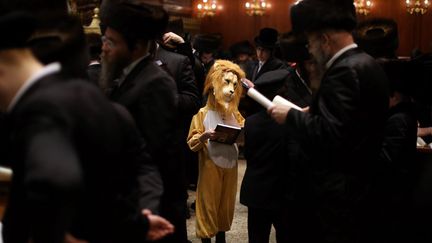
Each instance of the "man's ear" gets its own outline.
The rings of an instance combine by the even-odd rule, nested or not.
[[[331,40],[331,36],[326,32],[325,32],[321,34],[320,33],[320,38],[322,42],[322,43],[327,45],[329,44]]]
[[[141,56],[146,54],[149,52],[154,53],[152,52],[156,50],[156,42],[152,40],[140,40],[135,43],[134,47],[131,51],[132,54],[137,56]]]

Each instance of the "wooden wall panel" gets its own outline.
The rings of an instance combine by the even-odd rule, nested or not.
[[[206,17],[201,20],[201,32],[206,33],[222,33],[224,37],[224,47],[227,48],[232,44],[238,41],[245,40],[249,40],[252,44],[254,38],[262,27],[272,27],[277,29],[281,32],[285,32],[290,30],[291,26],[289,18],[289,13],[290,3],[295,2],[292,0],[285,1],[280,0],[278,1],[274,0],[268,1],[272,3],[272,7],[265,16],[248,16],[245,12],[245,5],[246,0],[218,0],[223,6],[223,10],[219,12],[219,14],[214,17]],[[195,1],[195,7],[197,1]]]
[[[289,31],[291,28],[289,8],[296,0],[270,0],[272,7],[265,16],[246,16],[244,4],[247,0],[217,0],[222,4],[224,8],[219,14],[214,17],[201,19],[201,33],[221,33],[224,37],[224,48],[228,48],[232,44],[238,41],[247,39],[253,43],[253,39],[262,27],[272,27],[277,29],[281,32]],[[373,0],[374,6],[371,13],[367,16],[358,16],[359,20],[363,20],[368,18],[379,17],[393,18],[399,24],[399,30],[400,46],[398,52],[399,55],[408,56],[413,48],[420,48],[423,52],[432,51],[432,8],[424,15],[411,15],[406,11],[405,4],[405,0]],[[195,9],[198,0],[194,0],[194,7]]]

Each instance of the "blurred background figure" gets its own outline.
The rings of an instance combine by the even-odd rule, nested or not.
[[[398,49],[399,45],[398,27],[396,22],[392,19],[380,18],[373,18],[368,20],[361,22],[354,31],[354,37],[356,42],[359,46],[363,50],[370,55],[375,58],[386,58],[393,59],[397,58],[396,51]]]
[[[90,82],[98,86],[99,86],[101,67],[100,59],[102,44],[101,38],[101,34],[93,33],[89,33],[87,34],[86,35],[86,41],[88,49],[90,59],[90,63],[88,64],[87,73]]]
[[[387,59],[378,59],[379,62],[383,68],[388,78],[390,90],[388,116],[384,132],[384,139],[380,155],[380,165],[379,176],[374,184],[373,189],[378,207],[377,209],[376,236],[379,242],[411,242],[413,235],[413,226],[411,222],[416,222],[415,218],[413,214],[413,200],[412,193],[417,180],[416,175],[416,171],[419,166],[413,160],[416,156],[417,126],[417,121],[415,107],[412,99],[413,85],[412,75],[413,69],[412,64],[409,60]]]
[[[242,70],[246,72],[247,68],[247,65],[251,65],[248,63],[253,60],[255,53],[254,48],[250,42],[246,40],[238,42],[230,46],[229,50],[231,54],[232,61],[237,64],[242,68]]]
[[[193,42],[193,48],[195,49],[195,53],[194,54],[198,56],[198,57],[205,69],[205,73],[207,74],[211,67],[214,63],[216,58],[217,58],[217,54],[220,49],[222,42],[222,36],[218,34],[199,34],[194,37]]]
[[[94,14],[91,22],[89,26],[84,26],[84,30],[86,39],[86,43],[88,50],[90,61],[88,65],[87,70],[88,77],[90,82],[100,87],[99,80],[100,82],[100,75],[101,69],[100,58],[102,46],[102,35],[100,27],[99,8],[94,9]]]
[[[161,200],[160,214],[175,226],[175,232],[163,240],[163,242],[187,243],[186,221],[185,216],[186,212],[185,201],[187,196],[184,187],[184,166],[178,159],[180,148],[177,137],[178,119],[178,91],[176,82],[170,74],[155,62],[153,54],[155,41],[165,32],[169,17],[167,12],[160,6],[148,4],[140,1],[112,1],[103,1],[101,8],[101,25],[105,28],[102,49],[102,71],[101,76],[111,89],[108,95],[111,100],[125,106],[134,119],[142,136],[148,143],[150,154],[156,163],[161,174],[164,190]]]

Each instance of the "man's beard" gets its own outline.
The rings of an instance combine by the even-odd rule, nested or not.
[[[101,64],[101,71],[100,75],[99,84],[100,88],[104,91],[106,91],[111,88],[115,85],[115,80],[121,77],[123,70],[130,62],[129,58],[124,57],[120,57],[116,58],[113,60],[109,60],[103,56],[102,55]]]
[[[318,53],[315,53],[315,55],[313,55],[313,57],[318,65],[318,67],[323,70],[327,69],[326,68],[326,65],[327,63],[330,59],[329,55],[326,55],[323,50],[320,49]]]

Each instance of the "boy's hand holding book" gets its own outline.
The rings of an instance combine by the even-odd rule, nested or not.
[[[201,143],[204,143],[209,139],[215,138],[214,137],[216,133],[213,129],[210,129],[201,134],[201,137],[200,135],[199,139]]]

